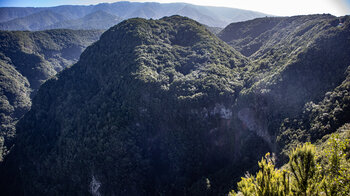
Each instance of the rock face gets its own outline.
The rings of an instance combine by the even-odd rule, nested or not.
[[[124,21],[105,32],[98,41],[85,50],[77,63],[43,84],[33,101],[32,108],[17,124],[16,145],[5,163],[12,166],[8,177],[13,184],[7,183],[7,191],[14,187],[24,187],[18,193],[46,195],[55,194],[62,195],[206,195],[225,194],[246,170],[251,170],[259,158],[268,151],[283,152],[291,143],[306,140],[315,140],[348,121],[349,81],[346,70],[350,64],[349,17],[336,18],[328,15],[313,15],[274,19],[266,18],[251,26],[252,21],[246,22],[253,41],[258,38],[260,47],[244,56],[209,32],[205,27],[190,19],[178,16],[166,17],[159,20],[132,19]],[[243,45],[236,37],[242,29],[234,28],[231,33],[235,35],[230,42]],[[300,125],[301,138],[294,138],[295,124]],[[303,125],[307,120],[315,124],[312,128]],[[308,26],[300,26],[308,17],[311,21]],[[281,27],[270,31],[264,25]],[[314,134],[317,126],[324,130]],[[261,34],[271,40],[266,42],[262,39]]]
[[[49,78],[66,67],[78,61],[80,55],[86,47],[98,39],[102,31],[83,31],[61,30],[50,30],[52,31],[26,32],[15,31],[17,32],[0,31],[0,123],[0,142],[0,148],[3,152],[0,152],[0,160],[2,160],[2,155],[7,153],[11,145],[8,140],[14,137],[15,133],[15,123],[30,109],[31,103],[31,99],[36,93],[41,84]]]

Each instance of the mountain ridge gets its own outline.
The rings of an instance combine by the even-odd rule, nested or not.
[[[251,11],[232,8],[201,6],[184,3],[163,3],[147,2],[143,3],[139,2],[132,2],[122,1],[124,2],[107,3],[103,3],[95,5],[81,6],[66,5],[53,7],[39,8],[29,8],[26,12],[24,8],[0,8],[2,15],[0,15],[1,19],[0,28],[8,30],[40,30],[47,29],[49,25],[43,24],[38,27],[27,29],[34,21],[27,20],[25,29],[21,26],[19,26],[12,22],[5,22],[11,19],[14,20],[19,17],[22,17],[24,21],[30,15],[25,15],[26,13],[37,14],[37,12],[41,12],[47,10],[65,16],[69,20],[75,20],[80,19],[89,14],[101,10],[121,18],[126,19],[137,17],[141,17],[158,19],[165,16],[179,15],[181,10],[182,10],[181,15],[195,19],[206,25],[217,27],[223,27],[232,22],[240,21],[260,17],[267,16],[267,14]],[[186,7],[186,11],[182,9]],[[57,22],[64,22],[61,20]],[[98,29],[95,26],[94,29]]]
[[[68,20],[61,22],[56,23],[47,27],[49,29],[73,29],[77,30],[81,29],[85,30],[98,29],[107,29],[112,26],[115,25],[123,20],[123,19],[117,16],[113,15],[101,10],[98,10],[98,11],[90,13],[86,15],[82,18],[72,20]]]
[[[228,44],[212,34],[201,24],[188,18],[179,16],[165,17],[159,20],[135,18],[123,21],[102,34],[99,41],[88,47],[82,54],[78,62],[43,84],[33,102],[32,108],[17,124],[16,146],[4,162],[6,174],[0,185],[9,190],[39,194],[61,194],[153,195],[157,193],[175,195],[209,195],[226,194],[245,172],[257,170],[255,163],[267,152],[275,152],[277,163],[283,165],[286,159],[285,153],[300,143],[320,140],[349,122],[347,115],[349,111],[350,16],[334,17],[327,14],[278,18],[265,18],[232,25],[238,27],[224,29]],[[246,53],[242,51],[255,44],[259,46]],[[23,189],[17,190],[20,185]]]
[[[196,179],[201,178],[200,171],[209,168],[227,165],[225,154],[232,152],[230,145],[222,135],[228,134],[224,123],[230,115],[228,103],[232,102],[242,85],[236,70],[242,69],[250,64],[246,59],[212,34],[203,26],[192,20],[178,16],[172,16],[159,20],[129,19],[113,27],[103,34],[98,42],[87,48],[82,54],[79,62],[70,68],[65,70],[44,84],[33,101],[32,109],[18,125],[18,142],[29,135],[28,141],[43,144],[34,146],[20,142],[16,145],[21,158],[33,160],[43,156],[32,152],[46,151],[49,157],[61,150],[66,151],[59,160],[65,161],[67,157],[76,154],[79,159],[97,164],[91,168],[82,166],[71,175],[86,176],[77,181],[70,181],[72,188],[66,187],[62,180],[68,180],[63,176],[73,171],[65,170],[59,162],[51,163],[51,167],[63,175],[51,181],[45,173],[39,178],[49,180],[48,183],[58,183],[63,185],[63,189],[57,187],[56,191],[63,191],[89,193],[88,187],[92,177],[104,185],[98,190],[102,194],[150,194],[160,191],[172,194],[181,193],[184,187],[189,187]],[[23,181],[27,192],[40,192],[40,187],[45,185],[38,181],[35,186],[26,186],[30,181]],[[50,129],[50,134],[42,129],[31,129],[32,125],[26,124],[26,119],[41,124]],[[84,143],[93,155],[97,153],[95,158],[87,155],[85,150],[80,147]],[[36,111],[47,109],[55,112],[36,116]],[[213,133],[209,133],[199,124],[204,123],[213,128]],[[181,157],[183,153],[188,154],[189,163]],[[213,156],[222,163],[215,166],[215,161],[208,154]],[[202,128],[193,131],[192,122]],[[182,144],[179,149],[170,147],[179,142]],[[108,175],[107,168],[119,168]],[[101,134],[97,139],[89,140],[97,133]],[[71,120],[65,121],[62,114],[69,116]],[[211,123],[203,121],[204,115],[209,115],[207,120]],[[37,134],[44,134],[42,139],[36,138]],[[59,147],[55,145],[59,140],[63,142]],[[169,183],[174,183],[180,187],[169,186]],[[215,153],[216,149],[222,151],[221,155]],[[181,128],[170,125],[183,124]],[[194,143],[196,137],[204,138]],[[73,161],[69,167],[77,167]],[[188,105],[180,110],[179,105]],[[109,156],[100,154],[104,150]],[[208,110],[201,110],[205,104]],[[30,145],[25,149],[20,145]],[[206,150],[201,153],[196,148]],[[21,161],[24,167],[30,166]],[[39,166],[45,170],[47,165]],[[78,121],[83,124],[76,127]],[[95,128],[94,122],[100,122]],[[71,149],[69,145],[78,145]],[[126,178],[124,172],[130,172]],[[19,127],[28,126],[25,130]],[[214,130],[217,125],[220,130]],[[31,170],[22,168],[25,172]],[[115,175],[112,180],[106,180]],[[190,123],[188,114],[192,119]],[[210,135],[216,138],[210,139]],[[110,154],[113,150],[115,155]]]
[[[60,21],[68,19],[66,17],[62,15],[49,10],[43,10],[24,17],[14,19],[10,21],[4,22],[0,24],[0,29],[3,30],[43,30],[42,26],[43,26],[44,23],[44,26],[51,25]]]

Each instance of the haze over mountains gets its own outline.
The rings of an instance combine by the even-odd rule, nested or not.
[[[42,30],[54,28],[89,29],[106,29],[118,23],[122,20],[137,17],[158,19],[165,16],[177,15],[186,16],[206,25],[213,27],[224,27],[233,22],[249,20],[254,18],[267,16],[267,14],[252,11],[230,8],[219,7],[201,6],[183,3],[171,3],[167,4],[155,3],[118,2],[114,3],[103,3],[95,5],[85,6],[75,6],[71,5],[42,8],[0,8],[0,30]]]

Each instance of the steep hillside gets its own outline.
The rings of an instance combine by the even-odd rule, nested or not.
[[[30,86],[28,80],[23,76],[14,68],[9,61],[9,59],[1,55],[0,66],[0,125],[1,123],[0,132],[0,161],[3,161],[3,155],[7,154],[9,149],[6,146],[7,141],[5,142],[8,138],[12,138],[16,135],[14,130],[15,124],[19,117],[23,116],[25,112],[29,110],[31,105],[30,94]]]
[[[269,41],[266,37],[274,41],[272,37],[274,32],[278,31],[280,28],[274,28],[277,24],[281,22],[284,18],[278,17],[266,17],[264,18],[259,18],[251,20],[244,22],[232,23],[223,29],[218,35],[222,40],[226,42],[234,48],[239,51],[245,56],[249,56],[258,51],[263,44]]]
[[[39,91],[33,102],[32,110],[18,123],[15,156],[19,164],[25,193],[54,194],[104,194],[108,195],[173,194],[200,193],[204,191],[205,176],[211,176],[225,168],[231,168],[236,158],[234,152],[235,146],[230,140],[235,136],[229,125],[232,114],[232,106],[243,84],[242,71],[249,69],[250,64],[246,59],[212,34],[206,28],[195,21],[177,16],[157,20],[129,19],[110,29],[102,35],[100,40],[85,50],[78,63],[46,82]],[[213,183],[216,179],[218,183],[213,189],[219,187],[219,176],[213,176]]]
[[[230,8],[218,7],[200,6],[183,3],[170,3],[166,4],[151,2],[142,3],[122,1],[123,2],[107,3],[103,3],[95,5],[83,6],[78,6],[71,5],[42,8],[0,8],[0,29],[5,30],[39,30],[55,28],[71,28],[75,29],[83,27],[83,29],[107,29],[117,23],[113,18],[115,16],[119,23],[120,18],[127,19],[137,17],[158,19],[165,16],[178,15],[186,16],[190,18],[194,19],[203,24],[210,26],[223,28],[231,22],[235,22],[253,19],[259,17],[263,17],[267,15],[262,13],[245,10]],[[106,17],[107,21],[97,20],[92,21],[84,17],[96,12],[99,13],[99,11],[105,12],[114,15]]]
[[[254,59],[263,55],[268,56],[267,52],[273,48],[281,47],[286,48],[293,48],[293,46],[304,45],[308,42],[315,39],[313,36],[317,34],[316,29],[326,25],[324,22],[335,19],[336,17],[329,15],[310,15],[306,16],[280,17],[271,17],[259,18],[244,22],[233,23],[227,26],[225,29],[220,32],[219,37],[246,56],[250,56]],[[337,26],[340,21],[333,23]],[[294,45],[288,47],[287,43]]]
[[[14,148],[5,161],[2,168],[3,176],[0,180],[0,189],[15,193],[54,195],[215,195],[228,193],[247,170],[252,171],[257,169],[256,162],[268,151],[276,153],[278,164],[285,164],[285,153],[299,143],[318,140],[349,122],[350,16],[338,17],[327,15],[311,15],[280,18],[264,18],[231,25],[220,33],[220,37],[231,44],[236,50],[209,32],[206,27],[190,19],[178,16],[166,17],[160,20],[130,19],[122,22],[105,32],[98,41],[86,49],[77,63],[43,84],[33,102],[32,108],[17,124],[17,135]],[[19,89],[31,82],[22,80],[17,85]],[[258,43],[256,48],[248,50],[246,46]]]
[[[330,15],[311,15],[309,16],[299,16],[280,18],[263,18],[241,23],[232,24],[220,32],[219,36],[233,47],[250,58],[255,65],[246,86],[237,102],[237,106],[242,110],[240,120],[251,125],[248,129],[264,137],[273,149],[279,148],[287,150],[286,145],[298,138],[303,138],[302,141],[314,141],[326,134],[336,130],[340,126],[349,121],[347,103],[342,104],[339,123],[330,123],[325,132],[321,126],[314,127],[310,136],[303,134],[296,134],[295,130],[300,129],[305,131],[310,129],[314,120],[319,121],[313,117],[308,117],[303,114],[303,108],[319,102],[330,94],[338,94],[336,87],[346,82],[346,71],[350,63],[350,31],[349,26],[350,20],[349,16],[336,18]],[[344,103],[349,98],[345,92],[341,95]],[[278,147],[275,140],[281,134],[279,141],[283,140]],[[299,121],[293,119],[302,116]],[[332,110],[329,106],[325,106],[328,110]],[[281,123],[285,124],[280,129]],[[324,115],[330,115],[326,111]],[[289,130],[288,126],[294,127]]]
[[[0,145],[0,150],[3,146],[4,138],[13,138],[15,133],[14,125],[21,116],[30,109],[31,99],[43,82],[64,68],[78,61],[81,52],[89,45],[98,39],[102,31],[84,31],[62,30],[49,30],[51,31],[31,32],[14,32],[0,31],[0,116],[0,140],[3,141]]]
[[[77,29],[75,30],[82,29],[87,29],[85,30],[92,29],[107,29],[112,26],[117,24],[123,20],[119,17],[100,10],[95,12],[94,12],[83,17],[83,18],[72,20],[65,21],[56,23],[53,25],[47,27],[47,28],[52,29]]]
[[[339,86],[325,94],[323,100],[315,103],[311,101],[306,103],[301,113],[297,117],[284,119],[283,123],[280,129],[281,135],[276,139],[283,148],[283,153],[287,153],[291,148],[303,142],[310,141],[314,142],[342,127],[345,123],[350,123],[350,67],[349,65],[346,78]]]

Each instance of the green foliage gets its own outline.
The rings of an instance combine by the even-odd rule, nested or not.
[[[221,180],[222,176],[210,177],[230,165],[234,148],[230,143],[234,135],[225,124],[232,115],[232,106],[242,86],[244,77],[240,77],[239,72],[250,65],[248,60],[212,34],[202,25],[190,19],[178,16],[173,16],[157,20],[148,20],[137,18],[124,21],[105,32],[98,41],[89,47],[82,53],[79,62],[44,83],[34,98],[31,110],[17,124],[17,143],[13,152],[18,154],[18,162],[23,176],[23,185],[28,193],[51,194],[89,194],[89,185],[94,179],[101,183],[100,193],[106,195],[115,195],[171,194],[175,195],[190,194],[192,190],[214,191],[219,186],[211,183]],[[191,187],[202,179],[205,174],[210,180],[210,189],[207,183],[199,183],[198,189]],[[40,173],[36,169],[36,162],[40,164]]]
[[[273,161],[269,158],[269,154],[259,162],[259,170],[255,177],[250,175],[243,177],[238,184],[239,193],[237,194],[233,189],[230,193],[230,195],[237,195],[242,194],[248,196],[253,195],[257,196],[268,195],[300,195],[309,196],[307,195],[345,196],[349,194],[350,186],[349,157],[347,157],[349,146],[349,137],[350,129],[346,129],[344,133],[338,134],[332,134],[330,138],[320,146],[316,147],[310,143],[306,143],[292,150],[289,155],[289,163],[280,170],[274,168]],[[345,133],[349,135],[344,137]]]
[[[315,147],[309,143],[307,143],[302,146],[298,147],[291,152],[289,156],[289,161],[288,165],[290,169],[293,178],[292,182],[292,192],[297,195],[308,195],[317,194],[316,183],[314,183],[316,176],[316,172],[315,151]]]
[[[283,160],[288,159],[287,154],[291,149],[304,142],[314,142],[337,129],[345,123],[349,122],[349,99],[347,70],[350,63],[349,48],[350,22],[350,16],[338,17],[325,14],[319,15],[262,18],[240,23],[231,24],[220,33],[219,37],[246,56],[252,61],[252,68],[244,74],[245,79],[237,100],[235,110],[239,111],[244,110],[252,111],[256,127],[253,131],[265,136],[264,140],[269,144],[271,149],[277,149],[282,152]],[[274,141],[277,136],[277,142]],[[338,26],[341,21],[342,25]]]
[[[20,118],[30,109],[31,103],[31,99],[36,93],[42,83],[61,70],[77,61],[83,49],[98,39],[102,31],[90,31],[56,30],[49,31],[27,32],[18,31],[14,32],[0,31],[0,136],[3,140],[1,146],[3,153],[7,152],[13,144],[12,141],[15,135],[15,125]]]
[[[4,138],[2,137],[0,137],[0,162],[3,161],[3,160],[4,155],[8,154],[6,152],[6,148],[4,146]]]
[[[286,118],[281,126],[280,130],[281,134],[276,138],[282,148],[284,153],[297,144],[308,140],[314,142],[318,139],[320,139],[325,135],[332,133],[332,132],[345,124],[350,122],[350,120],[348,117],[350,114],[350,73],[348,68],[346,77],[344,81],[332,91],[327,92],[324,97],[321,101],[317,103],[309,102],[305,104],[302,114],[297,118],[292,119]]]
[[[347,195],[350,191],[350,165],[349,158],[347,158],[347,154],[349,154],[349,139],[344,139],[338,134],[333,134],[328,141],[326,146],[322,154],[324,157],[324,162],[320,167],[321,173],[323,174],[323,178],[321,182],[321,189],[326,196],[334,196]],[[349,128],[346,133],[350,133]]]
[[[263,159],[258,163],[260,169],[255,176],[247,174],[247,176],[242,178],[242,179],[238,184],[238,189],[242,195],[246,195],[269,196],[276,196],[289,195],[290,191],[289,173],[285,170],[281,170],[275,169],[274,160],[268,152]],[[233,191],[231,191],[229,195],[238,195]]]
[[[259,18],[244,22],[233,23],[224,28],[218,35],[221,39],[229,44],[240,52],[246,56],[250,56],[258,50],[263,44],[258,42],[267,42],[266,36],[263,36],[265,32],[272,29],[279,23],[283,20],[283,18],[277,17],[266,17],[264,18]]]
[[[307,134],[291,131],[285,135],[285,130],[278,131],[284,119],[296,118],[302,111],[303,106],[310,101],[318,102],[329,91],[338,95],[333,98],[340,107],[333,111],[345,120],[329,127],[341,126],[347,119],[340,109],[347,108],[347,102],[339,100],[348,92],[336,89],[345,78],[344,72],[349,63],[349,17],[337,18],[327,15],[314,15],[283,18],[271,32],[265,29],[261,33],[252,31],[251,36],[264,40],[260,35],[269,35],[267,40],[251,57],[245,57],[210,33],[205,27],[190,19],[178,16],[166,17],[160,20],[148,20],[137,18],[124,21],[105,32],[98,41],[86,49],[78,62],[43,84],[34,99],[32,109],[18,122],[14,161],[17,165],[27,194],[55,195],[68,194],[87,195],[91,189],[90,184],[100,183],[99,193],[103,195],[206,195],[227,192],[230,180],[248,169],[254,170],[253,163],[268,150],[285,150],[289,143],[298,143],[320,138],[329,132],[313,132]],[[291,157],[290,168],[281,171],[275,168],[274,162],[269,156],[259,162],[260,171],[255,175],[246,177],[239,186],[248,194],[273,195],[308,194],[319,193],[323,174],[316,166],[312,148],[300,146]],[[296,120],[293,128],[309,131],[307,120],[313,121],[314,115],[303,119],[306,123]],[[32,55],[26,56],[32,62],[42,62],[43,58]],[[51,40],[45,38],[37,42],[44,46],[51,46]],[[276,146],[275,137],[287,145]],[[344,19],[344,28],[336,25]],[[62,47],[59,43],[50,49],[56,49]],[[40,70],[45,70],[45,66],[36,66]],[[270,21],[264,18],[263,23]],[[331,132],[335,130],[326,128]]]

